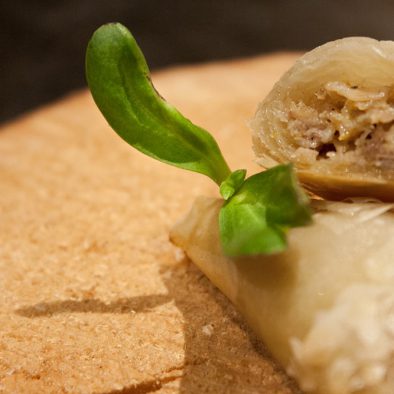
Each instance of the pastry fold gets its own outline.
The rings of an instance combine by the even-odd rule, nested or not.
[[[379,41],[363,37],[351,37],[327,43],[309,52],[299,59],[295,64],[275,85],[271,92],[259,106],[251,125],[254,132],[254,148],[260,164],[266,168],[282,162],[293,162],[300,178],[305,187],[317,194],[330,199],[339,199],[350,196],[370,196],[385,200],[393,200],[394,188],[394,41]]]
[[[298,382],[305,392],[328,394],[366,393],[371,394],[392,394],[394,385],[394,242],[394,213],[392,204],[368,202],[337,202],[313,201],[314,223],[310,226],[291,229],[288,234],[289,246],[287,252],[277,255],[230,259],[223,255],[219,238],[218,215],[223,202],[217,199],[199,198],[187,217],[174,228],[171,234],[172,241],[181,248],[206,275],[237,307],[277,359]]]

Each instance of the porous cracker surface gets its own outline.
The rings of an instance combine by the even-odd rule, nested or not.
[[[99,394],[188,393],[265,393],[292,394],[300,392],[270,357],[264,346],[247,327],[242,317],[227,300],[168,239],[169,228],[187,212],[197,195],[216,195],[217,187],[206,177],[159,163],[132,149],[111,130],[95,106],[88,92],[82,91],[3,126],[0,130],[0,393],[95,393]],[[153,81],[162,95],[188,117],[214,134],[233,169],[245,168],[256,172],[247,122],[253,115],[257,105],[279,77],[294,62],[296,55],[278,54],[253,59],[163,70],[153,75]]]

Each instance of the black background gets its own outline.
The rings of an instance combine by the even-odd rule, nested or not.
[[[178,64],[202,62],[214,59],[225,59],[287,49],[304,50],[333,39],[351,35],[365,35],[380,39],[394,39],[394,0],[375,1],[331,0],[215,0],[144,0],[40,0],[0,0],[0,121],[7,120],[31,108],[54,99],[74,89],[85,86],[84,73],[84,53],[88,39],[96,28],[105,22],[120,21],[132,31],[143,50],[152,69]]]

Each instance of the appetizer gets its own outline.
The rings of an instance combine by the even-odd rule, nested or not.
[[[312,202],[314,212],[312,225],[293,229],[288,233],[289,247],[285,252],[273,255],[237,258],[230,258],[224,255],[220,244],[217,223],[222,202],[218,199],[199,198],[195,203],[189,215],[172,230],[171,238],[209,278],[238,308],[275,357],[298,382],[305,392],[324,394],[343,394],[348,393],[391,394],[394,386],[394,269],[393,263],[394,249],[394,204],[371,202],[332,202],[316,200]]]
[[[300,179],[305,187],[322,196],[336,199],[356,195],[370,196],[389,201],[394,197],[394,41],[379,41],[364,37],[351,37],[327,43],[302,56],[295,64],[276,84],[270,93],[260,105],[252,124],[254,132],[254,149],[262,166],[269,167],[278,163],[291,161],[295,165]]]
[[[196,200],[190,212],[171,232],[170,237],[237,307],[277,359],[305,392],[325,394],[345,394],[349,393],[389,394],[394,390],[394,269],[391,263],[394,252],[394,204],[379,202],[370,196],[394,201],[393,187],[392,96],[389,66],[394,58],[389,54],[394,44],[354,37],[327,44],[304,56],[280,81],[259,108],[253,122],[255,150],[260,161],[269,170],[247,177],[245,170],[230,170],[216,142],[208,132],[193,124],[160,97],[151,84],[145,59],[130,32],[121,24],[108,24],[96,30],[89,44],[86,57],[87,80],[95,102],[113,129],[132,146],[157,160],[208,176],[218,185],[221,198],[201,198]],[[315,193],[335,198],[353,197],[345,202],[310,200],[299,185],[294,168],[305,185]]]

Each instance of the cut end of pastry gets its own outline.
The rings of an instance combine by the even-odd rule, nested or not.
[[[303,56],[279,81],[268,96],[260,105],[252,124],[254,132],[254,148],[260,164],[265,167],[284,162],[293,162],[300,175],[301,180],[309,187],[312,179],[315,193],[333,197],[372,195],[387,200],[387,192],[381,193],[381,184],[385,183],[390,190],[391,200],[394,187],[394,72],[394,42],[378,41],[372,39],[352,37],[332,42],[319,47]],[[375,183],[380,185],[377,196],[374,192],[373,187]],[[344,178],[352,184],[348,189],[344,187]],[[338,184],[342,186],[342,193],[337,192]],[[319,193],[321,182],[323,191]],[[329,184],[325,178],[330,177]]]

